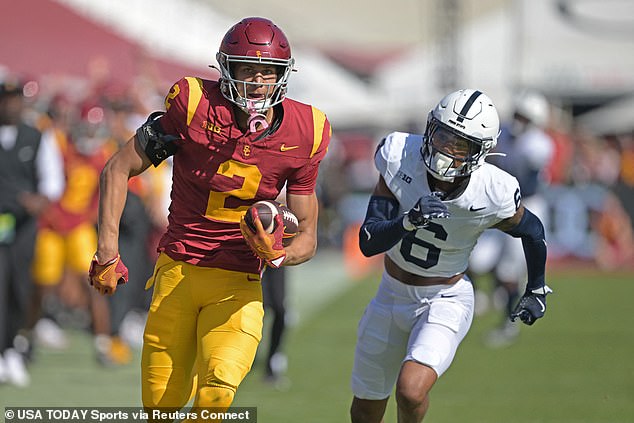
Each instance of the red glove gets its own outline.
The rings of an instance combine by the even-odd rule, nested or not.
[[[246,223],[243,215],[240,222],[240,229],[245,240],[255,254],[266,262],[268,266],[275,268],[279,268],[282,264],[286,257],[286,252],[282,244],[284,228],[283,219],[281,214],[275,215],[276,223],[276,229],[270,234],[266,233],[258,215],[257,210],[253,210],[253,219],[256,229],[255,233],[250,230]]]
[[[118,254],[116,257],[103,264],[98,262],[96,256],[92,259],[89,272],[89,280],[91,285],[101,294],[112,295],[116,290],[118,285],[128,283],[128,270]]]

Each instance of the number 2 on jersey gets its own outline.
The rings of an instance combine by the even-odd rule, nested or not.
[[[255,198],[262,176],[261,171],[254,165],[250,165],[233,160],[229,160],[222,163],[218,169],[217,174],[235,180],[243,179],[240,187],[236,189],[219,192],[210,190],[206,212],[206,216],[212,219],[219,221],[236,223],[240,221],[241,215],[247,210],[248,206],[243,206],[232,208],[226,207],[226,199],[229,197],[234,197],[246,200]]]

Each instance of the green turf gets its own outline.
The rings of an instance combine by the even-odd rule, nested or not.
[[[487,349],[481,341],[484,333],[496,323],[498,316],[492,313],[477,318],[448,372],[441,378],[432,391],[431,407],[425,422],[516,423],[626,423],[634,421],[634,325],[630,312],[634,289],[632,273],[607,274],[591,271],[550,274],[550,283],[556,293],[549,297],[548,317],[531,327],[523,327],[519,341],[510,347],[497,350]],[[351,396],[349,382],[357,322],[378,283],[377,276],[356,283],[288,333],[286,348],[289,358],[290,388],[284,391],[275,390],[262,382],[261,358],[257,359],[254,369],[240,388],[234,406],[257,406],[259,423],[284,423],[289,422],[316,423],[347,422]],[[25,390],[0,385],[0,406],[70,405],[135,406],[139,404],[138,354],[133,365],[115,369],[102,369],[95,364],[90,341],[85,335],[76,333],[72,338],[73,344],[69,352],[59,353],[41,350],[32,369],[32,385]],[[386,422],[395,422],[394,401],[390,400]]]

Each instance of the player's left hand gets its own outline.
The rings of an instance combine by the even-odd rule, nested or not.
[[[128,270],[119,255],[103,264],[98,262],[96,255],[92,259],[89,271],[89,283],[101,294],[112,295],[116,290],[118,285],[128,283]]]
[[[546,284],[542,287],[531,291],[527,290],[520,300],[518,304],[513,311],[510,316],[511,321],[513,322],[518,318],[524,323],[531,326],[536,320],[544,316],[546,309],[546,295],[553,292]]]
[[[283,239],[284,225],[281,213],[275,216],[276,224],[275,230],[270,234],[265,231],[256,210],[253,210],[254,223],[256,227],[256,232],[253,232],[248,228],[243,215],[240,222],[240,228],[243,236],[247,243],[256,255],[265,261],[270,267],[279,268],[282,264],[286,257],[286,252],[283,246]]]

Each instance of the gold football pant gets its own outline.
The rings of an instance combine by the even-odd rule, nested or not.
[[[93,254],[97,247],[97,233],[93,224],[85,223],[76,227],[68,233],[63,235],[48,228],[43,228],[38,231],[32,265],[32,273],[35,284],[47,286],[56,285],[61,281],[64,270],[68,269],[80,274],[87,274]]]
[[[142,398],[145,409],[181,409],[195,395],[193,407],[225,409],[231,405],[236,389],[251,368],[262,332],[263,309],[260,276],[255,274],[201,267],[170,259],[167,255],[161,253],[156,264],[154,274],[148,282],[147,289],[154,283],[154,290],[145,330],[142,357]]]

